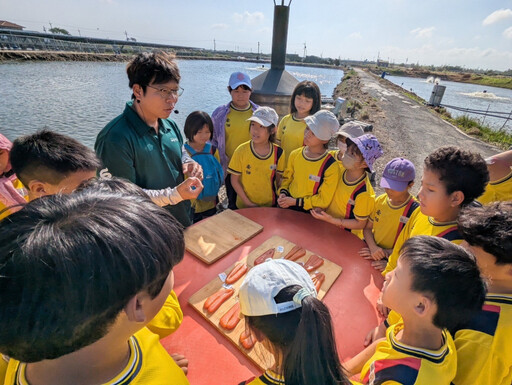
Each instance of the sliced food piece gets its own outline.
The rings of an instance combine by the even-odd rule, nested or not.
[[[323,265],[324,261],[322,258],[314,254],[310,256],[310,257],[306,262],[304,266],[306,270],[306,271],[311,272]]]
[[[283,258],[293,261],[295,261],[302,257],[306,254],[306,250],[300,246],[294,246],[294,248]]]
[[[225,301],[233,295],[235,289],[229,288],[221,288],[219,291],[211,295],[204,303],[203,308],[210,313],[214,313]]]
[[[311,276],[314,286],[318,294],[322,285],[325,280],[325,274],[320,272],[317,272],[313,274]]]
[[[269,258],[273,258],[275,252],[275,248],[271,248],[262,254],[254,260],[254,266],[255,266],[262,263]]]
[[[239,316],[240,312],[240,306],[239,302],[237,302],[226,312],[220,320],[220,325],[224,328],[228,330],[232,330],[236,327],[240,320]]]
[[[240,342],[244,348],[248,350],[252,348],[254,345],[256,341],[256,339],[252,332],[249,330],[244,330],[240,335]]]
[[[243,263],[238,263],[232,270],[227,277],[225,281],[225,283],[230,284],[232,284],[239,280],[247,271],[248,269],[247,264]]]

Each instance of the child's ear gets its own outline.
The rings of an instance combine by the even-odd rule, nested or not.
[[[450,195],[450,205],[453,207],[460,206],[464,200],[465,198],[464,194],[462,191],[458,190],[459,191],[455,191],[451,194]]]
[[[138,293],[132,297],[124,307],[124,311],[126,314],[129,321],[134,322],[141,323],[146,321],[146,316],[144,312],[144,306],[143,308],[144,299],[144,295],[148,295],[143,293]]]
[[[429,298],[425,296],[420,296],[414,308],[414,310],[418,316],[423,317],[431,313],[435,305],[430,298]]]
[[[30,181],[27,187],[30,193],[36,198],[37,198],[48,195],[48,193],[46,190],[45,183],[42,182],[38,180],[34,180]]]

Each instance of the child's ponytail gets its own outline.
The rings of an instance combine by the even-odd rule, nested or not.
[[[329,311],[325,305],[313,295],[307,295],[301,287],[295,285],[286,287],[279,292],[274,299],[278,303],[296,300],[297,295],[301,298],[302,307],[286,313],[261,316],[245,316],[249,326],[260,331],[274,347],[281,351],[284,357],[282,365],[285,385],[338,385],[351,384],[344,373],[338,355],[332,327],[332,321]]]
[[[345,375],[337,353],[336,345],[332,327],[332,320],[328,309],[322,302],[310,294],[302,300],[302,308],[300,321],[294,338],[284,359],[284,376],[286,385],[309,385],[320,384],[331,385],[348,384],[349,382]]]

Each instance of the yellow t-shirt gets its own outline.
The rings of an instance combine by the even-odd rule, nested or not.
[[[26,188],[24,186],[19,179],[15,178],[12,182],[11,180],[12,185],[23,199],[28,202],[28,192]],[[8,207],[4,202],[3,204],[2,199],[0,199],[0,220],[1,220],[9,215],[14,212],[19,210],[22,207],[18,206],[14,206],[12,209],[8,209]]]
[[[276,180],[277,174],[282,174],[285,166],[283,150],[277,144],[271,144],[269,153],[263,157],[257,154],[253,147],[252,140],[239,146],[235,151],[230,161],[227,171],[232,174],[240,175],[240,181],[247,196],[251,201],[259,206],[276,206],[277,202],[277,189]],[[246,207],[240,196],[237,196],[236,204],[238,208],[242,208]]]
[[[294,198],[301,198],[301,206],[305,210],[310,210],[313,208],[319,208],[326,209],[331,202],[335,193],[339,177],[339,167],[333,157],[327,151],[318,158],[308,158],[305,153],[306,146],[295,150],[290,154],[281,186],[280,192],[284,192]]]
[[[283,149],[285,154],[285,160],[287,161],[289,156],[292,151],[303,146],[304,138],[304,132],[307,125],[306,124],[303,119],[298,119],[294,118],[292,114],[287,114],[289,115],[284,116],[279,123],[276,135],[277,140],[280,141],[280,145]]]
[[[455,376],[457,368],[457,359],[454,342],[450,334],[446,330],[442,331],[444,344],[441,348],[435,351],[413,347],[403,344],[396,339],[397,333],[403,329],[403,323],[398,323],[387,329],[386,339],[377,344],[376,351],[362,369],[360,380],[364,385],[374,385],[381,384],[389,385],[393,384],[412,385],[449,385]]]
[[[341,175],[338,181],[336,191],[332,200],[326,212],[334,217],[340,218],[364,220],[368,219],[373,210],[375,202],[375,194],[369,178],[366,172],[357,180],[349,183],[346,179],[346,170],[338,165]],[[363,230],[349,230],[359,238],[363,239]]]
[[[476,315],[466,328],[456,331],[454,337],[457,350],[458,364],[457,374],[452,384],[457,385],[489,384],[496,385],[512,385],[512,349],[510,345],[512,340],[512,294],[488,294],[481,312]]]
[[[283,376],[279,375],[272,371],[268,370],[258,377],[254,377],[244,382],[240,383],[240,385],[244,384],[245,385],[283,385],[285,384]]]
[[[392,205],[386,193],[385,193],[376,198],[374,208],[368,219],[373,223],[373,234],[376,244],[383,249],[392,249],[399,234],[409,220],[415,220],[415,218],[420,211],[418,202],[412,195],[403,203],[396,206]]]
[[[157,314],[146,326],[150,331],[158,335],[161,339],[171,334],[177,330],[183,320],[183,313],[176,294],[172,289],[163,306]]]
[[[238,146],[243,143],[251,139],[250,130],[250,121],[246,120],[251,117],[253,113],[251,105],[245,110],[238,110],[231,105],[226,118],[225,129],[225,150],[226,156],[230,159]]]
[[[486,204],[497,201],[508,201],[512,200],[512,169],[509,174],[500,180],[489,182],[486,187],[484,193],[477,199],[481,204]]]
[[[128,342],[130,353],[129,359],[124,369],[113,379],[105,383],[105,385],[141,385],[152,384],[159,385],[163,384],[184,385],[189,383],[183,371],[174,361],[160,343],[158,335],[154,334],[145,327],[133,335]],[[5,385],[29,385],[26,379],[26,364],[10,358],[7,368],[4,382],[0,382]]]
[[[432,218],[425,215],[420,211],[416,216],[414,220],[409,220],[401,232],[396,242],[391,255],[389,257],[387,265],[385,269],[382,273],[384,275],[396,268],[400,250],[405,241],[413,236],[422,235],[442,237],[456,244],[462,243],[463,239],[458,230],[456,221],[452,222],[441,223],[435,222]]]

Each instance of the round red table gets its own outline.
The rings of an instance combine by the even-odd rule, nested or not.
[[[342,361],[352,357],[363,349],[364,338],[369,330],[377,325],[379,319],[374,305],[383,282],[381,274],[372,268],[369,262],[358,255],[358,250],[365,245],[361,240],[349,232],[315,219],[309,214],[276,208],[251,208],[236,211],[240,214],[264,226],[263,231],[222,258],[211,265],[207,265],[189,253],[185,254],[184,260],[174,268],[175,280],[175,289],[185,316],[179,329],[161,342],[169,353],[180,353],[185,355],[189,361],[189,369],[188,378],[191,384],[197,385],[214,383],[237,384],[262,372],[227,339],[191,307],[187,302],[190,297],[235,262],[243,258],[259,245],[272,236],[277,235],[301,246],[341,266],[343,271],[326,295],[323,300],[330,310],[333,320],[338,350]]]

